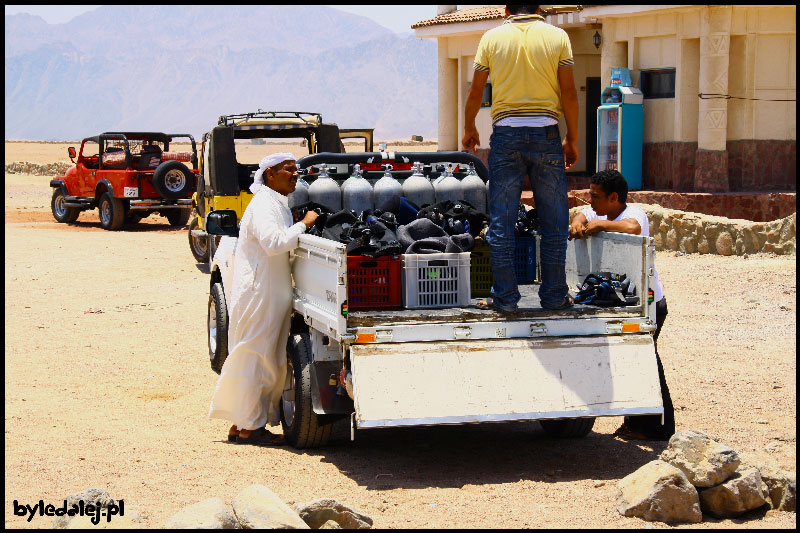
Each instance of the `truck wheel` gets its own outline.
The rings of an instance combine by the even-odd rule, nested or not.
[[[207,263],[209,259],[208,239],[204,237],[196,237],[192,235],[192,231],[198,228],[199,222],[196,216],[192,221],[189,227],[189,232],[188,234],[190,249],[194,257],[198,263]]]
[[[120,229],[124,223],[125,217],[124,207],[120,199],[114,197],[108,191],[102,195],[98,206],[101,225],[104,229],[114,231]]]
[[[73,207],[69,207],[65,205],[65,199],[62,189],[56,188],[53,192],[51,203],[51,207],[52,213],[56,221],[60,223],[71,223],[77,220],[80,213],[80,209]]]
[[[168,221],[171,226],[180,227],[185,226],[188,222],[191,215],[191,209],[180,209],[178,210],[172,210],[165,215]]]
[[[207,322],[209,355],[212,370],[219,374],[226,359],[228,354],[228,318],[227,309],[222,283],[214,283],[211,287],[208,306],[208,318]]]
[[[584,437],[590,433],[595,422],[595,417],[588,418],[565,419],[555,420],[540,420],[540,423],[547,434],[552,437],[561,438],[575,438]]]
[[[313,412],[311,392],[311,365],[312,357],[310,337],[308,334],[290,335],[287,350],[288,359],[287,374],[288,387],[284,390],[281,400],[281,421],[286,440],[295,448],[307,448],[324,446],[329,440],[331,433],[331,424],[323,425],[319,423],[317,414]]]
[[[156,190],[162,197],[172,199],[184,198],[194,186],[194,176],[188,168],[182,163],[178,161],[172,160],[161,163],[154,172],[153,177],[153,185]]]

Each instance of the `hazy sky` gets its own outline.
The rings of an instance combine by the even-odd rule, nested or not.
[[[416,22],[436,16],[436,5],[336,5],[331,7],[364,16],[395,32],[412,32],[410,26]],[[5,5],[5,14],[28,13],[40,16],[49,23],[53,24],[67,22],[76,16],[99,7],[98,5]]]

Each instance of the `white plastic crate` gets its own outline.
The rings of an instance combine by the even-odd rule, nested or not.
[[[403,303],[405,308],[440,308],[464,306],[469,305],[471,297],[470,280],[470,252],[462,253],[410,254],[402,255],[403,275]]]

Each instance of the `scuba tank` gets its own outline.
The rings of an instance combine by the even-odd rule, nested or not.
[[[416,161],[412,166],[413,174],[403,182],[402,187],[403,196],[420,208],[427,205],[431,205],[435,203],[435,193],[434,188],[429,179],[424,176],[422,163]]]
[[[445,169],[443,174],[433,182],[435,193],[436,203],[440,203],[447,200],[457,203],[463,199],[460,181],[453,175],[451,163]]]
[[[342,208],[342,199],[340,187],[329,175],[327,169],[327,164],[320,164],[320,173],[315,181],[310,185],[308,190],[310,201],[323,205],[334,213],[339,212]]]
[[[290,210],[297,206],[309,202],[309,191],[308,193],[309,185],[303,178],[303,174],[300,174],[297,181],[295,191],[288,195],[288,206]]]
[[[384,165],[385,172],[384,176],[375,183],[373,190],[375,209],[379,209],[388,201],[395,197],[400,198],[403,194],[403,190],[401,184],[391,175],[392,165]]]
[[[462,196],[463,200],[472,205],[477,210],[484,214],[488,214],[487,203],[487,189],[482,179],[478,176],[472,163],[470,163],[468,174],[461,180]]]
[[[365,211],[373,209],[373,188],[363,176],[359,164],[355,164],[353,173],[343,184],[341,189],[343,209],[354,211],[358,217]]]

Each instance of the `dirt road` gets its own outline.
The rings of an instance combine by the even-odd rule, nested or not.
[[[181,507],[217,495],[229,504],[238,491],[253,483],[265,484],[286,501],[301,503],[321,497],[332,497],[365,511],[382,528],[460,527],[469,528],[497,527],[642,528],[647,522],[620,516],[613,505],[617,481],[658,455],[665,443],[626,443],[611,436],[621,418],[600,419],[587,439],[558,441],[547,438],[537,423],[359,431],[355,443],[342,431],[329,447],[308,451],[238,447],[225,442],[227,424],[206,417],[216,378],[208,365],[205,328],[208,282],[205,267],[196,264],[189,252],[186,229],[172,229],[162,217],[151,217],[132,230],[109,232],[100,229],[96,211],[82,214],[75,225],[56,224],[49,213],[49,177],[6,175],[5,202],[5,474],[5,526],[50,528],[53,519],[36,517],[29,523],[14,515],[12,502],[58,502],[69,494],[99,486],[147,515],[147,527],[159,528]],[[669,315],[658,343],[675,404],[678,429],[701,429],[734,447],[747,458],[796,470],[796,257],[688,255],[658,252],[657,264],[669,303]],[[734,520],[704,520],[702,528],[797,527],[794,513],[760,512]]]

